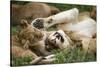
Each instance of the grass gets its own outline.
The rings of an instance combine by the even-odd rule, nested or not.
[[[18,31],[17,27],[13,27],[15,26],[11,27],[11,35],[13,35],[17,33],[18,33]]]
[[[85,5],[75,4],[62,4],[58,3],[60,4],[56,3],[48,3],[49,5],[54,6],[60,9],[60,11],[68,10],[69,9],[74,8],[78,8],[80,12],[86,11],[90,11],[93,6],[89,5]]]
[[[52,51],[57,55],[55,56],[56,60],[51,64],[60,64],[71,63],[84,62],[95,62],[96,60],[96,55],[92,54],[86,53],[79,47],[75,48],[74,49],[70,51],[64,50],[66,51],[54,50]],[[23,57],[16,57],[12,56],[12,60],[13,62],[12,66],[21,66],[26,64],[27,63],[28,64],[32,59],[32,58],[28,56],[26,57],[21,58]]]
[[[90,62],[95,61],[96,61],[96,56],[93,54],[86,53],[79,47],[75,48],[74,49],[70,51],[66,51],[62,52],[56,51],[56,61],[55,59],[54,64],[68,63],[72,63],[81,62],[87,62],[92,61]]]
[[[30,61],[32,61],[32,57],[31,56],[21,57],[15,57],[13,54],[12,57],[11,62],[12,62],[11,66],[21,66],[27,64],[29,64]]]

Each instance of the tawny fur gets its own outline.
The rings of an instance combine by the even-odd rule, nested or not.
[[[33,55],[36,55],[34,54],[38,55],[38,54],[42,56],[43,55],[48,55],[49,53],[50,52],[46,51],[44,41],[42,41],[43,39],[44,33],[30,25],[31,24],[26,23],[28,22],[24,20],[22,20],[21,25],[22,29],[21,30],[17,35],[13,35],[12,38],[12,48],[10,48],[14,50],[12,54],[18,55],[16,54],[18,53],[16,52],[21,51],[19,52],[18,56],[22,56],[20,55],[19,54],[23,54],[21,53],[20,52],[25,52],[23,51],[31,53],[33,52]],[[31,48],[35,48],[35,50],[33,50],[32,52]],[[17,48],[19,49],[16,49]]]
[[[96,54],[96,38],[85,38],[84,40],[83,38],[82,45],[83,43],[82,47],[85,52],[92,53]]]
[[[96,18],[97,15],[97,9],[95,5],[94,7],[92,7],[90,14],[90,15],[94,20],[98,20],[96,19],[97,17]]]
[[[59,31],[52,32],[47,38],[48,42],[47,43],[47,48],[52,49],[56,49],[57,48],[62,50],[66,49],[70,49],[72,47],[73,43],[69,36],[66,35],[63,30],[57,30]],[[54,35],[57,33],[61,34],[59,35],[62,36],[63,41],[62,42],[60,36],[58,39],[58,35]]]
[[[16,25],[20,24],[21,19],[26,19],[31,22],[33,19],[40,17],[47,17],[51,15],[55,14],[59,12],[59,9],[55,8],[57,7],[50,6],[46,4],[42,3],[32,2],[33,3],[28,3],[24,5],[12,4],[11,7],[11,13],[12,11],[11,17],[12,21],[10,22],[14,25]]]

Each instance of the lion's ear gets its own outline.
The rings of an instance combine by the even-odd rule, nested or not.
[[[29,24],[28,24],[27,20],[23,19],[22,19],[20,23],[21,28],[25,28],[28,27]]]

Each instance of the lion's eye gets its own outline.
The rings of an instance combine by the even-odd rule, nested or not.
[[[60,39],[61,36],[57,35],[56,38]]]

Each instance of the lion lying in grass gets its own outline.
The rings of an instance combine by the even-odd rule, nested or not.
[[[44,56],[45,55],[46,56],[50,54],[50,52],[49,52],[45,49],[45,45],[43,40],[42,42],[44,34],[42,31],[41,31],[35,28],[29,24],[28,25],[27,21],[23,20],[21,22],[21,28],[22,28],[20,32],[16,35],[13,35],[11,41],[12,39],[11,44],[12,44],[11,47],[11,54],[16,57],[28,57],[26,56],[32,57],[32,58],[34,61],[35,62],[31,64],[34,64],[38,62],[43,58],[39,56]]]
[[[39,29],[46,29],[56,24],[58,24],[58,29],[62,29],[66,34],[67,35],[73,40],[76,41],[80,41],[82,43],[82,47],[86,52],[95,53],[96,53],[96,42],[94,38],[97,38],[95,37],[96,35],[96,21],[91,18],[89,17],[91,16],[86,15],[82,14],[84,15],[79,15],[79,10],[76,8],[75,8],[68,10],[64,11],[52,16],[45,18],[38,18],[34,20],[33,20],[31,24],[35,27]],[[89,46],[89,50],[85,50],[88,48]],[[89,41],[89,43],[86,42]],[[87,45],[87,46],[84,45],[88,44]],[[90,43],[93,42],[95,43]]]

